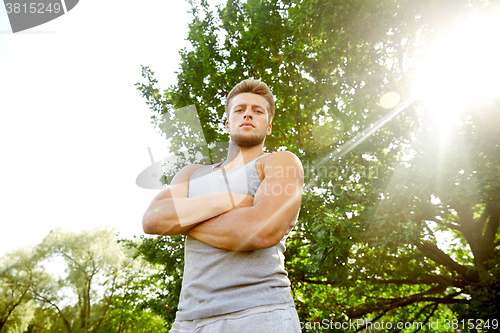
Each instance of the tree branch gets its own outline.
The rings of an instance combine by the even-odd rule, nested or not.
[[[499,228],[500,222],[500,203],[491,201],[489,220],[488,218],[486,228],[482,238],[481,244],[483,245],[481,253],[482,254],[482,258],[481,265],[487,260],[492,258],[494,254],[495,244],[495,239]]]
[[[334,286],[336,284],[332,281],[324,281],[314,280],[307,278],[302,278],[304,279],[300,279],[300,281],[309,283],[319,285],[330,285]]]
[[[458,225],[455,225],[450,223],[446,223],[436,219],[429,219],[429,220],[434,222],[440,225],[444,226],[448,228],[462,232],[462,227]]]
[[[446,277],[437,275],[422,275],[414,277],[415,279],[369,279],[362,279],[358,278],[354,280],[361,280],[372,283],[383,284],[389,284],[412,285],[429,284],[433,283],[444,284],[448,286],[452,286],[461,288],[464,287],[464,283],[457,283],[460,281],[453,281]]]
[[[464,303],[468,303],[469,301],[465,299],[459,299],[453,298],[462,294],[461,291],[442,297],[427,297],[425,293],[411,295],[405,298],[386,299],[368,308],[358,310],[349,315],[350,318],[359,318],[367,314],[375,311],[382,307],[389,311],[398,308],[421,302],[432,302],[438,304],[447,304]]]
[[[412,320],[408,321],[409,322],[416,322],[420,315],[428,308],[434,305],[434,309],[433,310],[427,318],[422,325],[422,327],[425,326],[426,323],[430,317],[434,312],[437,307],[437,304],[433,303],[430,303],[422,308],[413,318]],[[405,328],[402,328],[397,330],[393,333],[398,333],[400,332]],[[417,333],[420,329],[416,331]]]
[[[420,327],[415,331],[412,333],[416,333],[422,329],[427,323],[434,313],[438,307],[438,303],[434,303],[434,307],[427,317],[426,318]],[[429,306],[423,307],[425,308],[421,310],[423,310],[427,307],[433,305],[431,304],[427,305]],[[421,311],[416,318],[418,318],[418,317],[422,311]]]
[[[460,222],[464,222],[466,224],[471,224],[474,222],[473,219],[473,212],[470,206],[464,205],[459,205],[454,207],[458,214]]]
[[[15,308],[21,304],[24,297],[27,293],[29,289],[29,286],[23,293],[17,302],[12,307],[7,313],[0,321],[0,332],[1,332],[3,327],[12,313],[15,309]]]
[[[71,327],[69,323],[65,317],[62,313],[58,306],[47,298],[41,295],[35,291],[34,293],[35,297],[36,298],[37,298],[43,302],[44,302],[55,308],[63,321],[68,332],[69,333],[71,333]]]
[[[480,227],[479,226],[479,230],[483,230],[485,224],[486,224],[488,216],[492,214],[491,210],[494,209],[494,203],[493,201],[489,201],[486,206],[483,212],[480,217],[477,221],[477,223]]]
[[[368,324],[368,322],[375,322],[383,316],[388,312],[391,310],[383,310],[378,316],[369,321],[367,320],[364,326],[356,330],[355,332],[358,332],[364,329],[365,329]]]
[[[284,133],[280,127],[279,127],[276,123],[273,127],[277,128],[283,136],[285,140],[289,141],[287,140],[289,140],[285,133]],[[267,138],[266,140],[268,140]]]
[[[422,244],[418,244],[417,247],[420,251],[424,252],[428,257],[437,263],[443,265],[453,271],[457,273],[465,279],[470,281],[471,277],[467,273],[467,268],[461,265],[456,262],[449,256],[441,250],[435,245],[427,242],[423,242]]]
[[[476,258],[477,252],[479,247],[476,230],[477,224],[474,223],[473,217],[473,213],[472,208],[464,205],[459,205],[454,208],[458,213],[460,228],[460,232],[462,233],[469,244],[473,253]]]
[[[102,315],[98,323],[95,327],[92,332],[95,333],[101,325],[108,311],[113,299],[114,293],[116,290],[116,280],[117,276],[115,275],[114,274],[111,290],[111,294],[108,298],[108,301],[105,307],[104,313]]]

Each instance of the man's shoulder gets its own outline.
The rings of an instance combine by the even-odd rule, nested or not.
[[[277,151],[279,152],[274,152],[267,155],[261,158],[263,164],[274,165],[276,166],[279,165],[285,166],[290,165],[300,165],[301,167],[301,162],[299,158],[293,153],[289,151]]]
[[[209,166],[210,165],[196,164],[188,164],[179,171],[179,172],[192,173],[196,172],[198,170]]]
[[[284,173],[297,175],[299,177],[303,177],[303,169],[302,164],[300,160],[294,153],[287,151],[280,151],[266,155],[257,161],[261,161],[258,169],[260,169],[258,172],[262,180],[267,175],[271,175],[268,173]],[[295,171],[292,173],[290,172]]]
[[[188,182],[191,178],[197,171],[206,167],[208,167],[207,165],[197,164],[190,164],[185,166],[180,170],[178,171],[174,179],[178,177],[178,180]]]

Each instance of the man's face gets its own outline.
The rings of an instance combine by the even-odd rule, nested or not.
[[[262,143],[267,135],[271,134],[271,123],[268,119],[269,104],[263,96],[250,93],[242,93],[237,95],[231,100],[228,119],[226,122],[226,129],[229,133],[232,141],[242,148],[248,148],[256,146]]]

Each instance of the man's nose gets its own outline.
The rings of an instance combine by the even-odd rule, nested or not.
[[[250,109],[246,109],[243,116],[245,117],[243,118],[248,118],[252,119],[251,109],[250,111]]]

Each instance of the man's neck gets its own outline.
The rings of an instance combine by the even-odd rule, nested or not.
[[[226,160],[223,164],[224,168],[228,169],[232,169],[245,164],[255,159],[263,154],[263,147],[264,143],[253,147],[247,148],[240,147],[230,140],[228,152]]]

